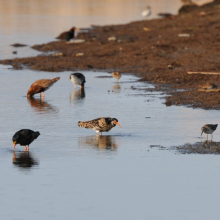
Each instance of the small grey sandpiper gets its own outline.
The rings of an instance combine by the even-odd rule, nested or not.
[[[202,131],[201,136],[203,132],[207,134],[207,141],[208,139],[208,134],[211,134],[211,140],[212,138],[212,134],[216,129],[218,125],[219,124],[208,124],[204,125],[201,129]]]

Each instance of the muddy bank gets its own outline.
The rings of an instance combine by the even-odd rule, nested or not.
[[[168,147],[164,147],[159,145],[152,145],[149,147],[153,148],[156,148],[160,150],[166,150],[173,151],[177,152],[181,154],[220,154],[220,142],[206,141],[202,142],[197,142],[193,144],[187,143],[183,145],[177,146]]]
[[[161,90],[172,96],[167,97],[166,101],[167,105],[186,105],[192,107],[200,107],[206,109],[220,109],[220,101],[218,92],[198,92],[199,85],[207,83],[214,83],[220,88],[220,75],[203,75],[199,74],[191,75],[187,74],[188,71],[220,72],[220,0],[213,3],[200,7],[193,7],[192,10],[184,11],[177,16],[173,16],[169,18],[142,21],[121,25],[97,27],[91,30],[87,33],[79,33],[77,38],[86,40],[81,43],[69,43],[56,41],[40,45],[34,45],[33,49],[44,52],[41,56],[15,59],[11,60],[1,60],[0,63],[12,65],[14,69],[30,68],[31,69],[47,71],[62,71],[67,70],[71,71],[82,70],[108,70],[109,72],[117,70],[123,73],[131,73],[140,77],[142,81],[147,81],[156,84],[155,90]]]
[[[220,142],[206,141],[204,142],[198,142],[194,144],[185,144],[181,146],[174,147],[170,148],[176,150],[180,153],[183,154],[220,154]]]

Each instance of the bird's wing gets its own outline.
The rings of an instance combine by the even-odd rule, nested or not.
[[[52,82],[52,80],[50,79],[43,79],[39,80],[33,83],[32,86],[36,86],[37,85],[42,87],[43,88],[47,88]]]
[[[34,91],[34,94],[36,94],[44,91],[44,88],[39,85],[33,85],[31,86],[33,91]]]

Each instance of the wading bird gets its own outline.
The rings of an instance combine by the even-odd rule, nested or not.
[[[33,83],[29,89],[27,93],[27,97],[29,98],[38,93],[42,93],[43,97],[44,97],[44,91],[48,90],[52,85],[60,79],[60,77],[57,77],[53,79],[41,79]]]
[[[218,125],[219,124],[208,124],[204,125],[201,129],[202,131],[201,136],[203,132],[207,134],[207,141],[208,139],[208,134],[211,134],[211,141],[212,139],[212,134],[216,129]]]
[[[37,132],[35,132],[29,129],[22,129],[18,131],[17,131],[12,138],[13,146],[13,152],[16,144],[20,144],[21,146],[25,146],[25,151],[29,151],[29,146],[40,134],[37,130]],[[27,145],[28,147],[26,147]]]
[[[81,73],[73,73],[71,74],[70,75],[70,79],[74,85],[74,89],[76,89],[76,84],[80,85],[80,89],[84,88],[85,81],[86,83],[85,76]]]
[[[105,117],[101,117],[103,118],[99,118],[89,121],[85,121],[83,122],[79,121],[78,124],[79,127],[83,127],[88,129],[92,129],[97,132],[97,134],[98,136],[100,131],[102,136],[102,132],[107,132],[111,130],[112,128],[116,126],[116,124],[121,127],[121,125],[119,124],[117,119],[115,118]]]

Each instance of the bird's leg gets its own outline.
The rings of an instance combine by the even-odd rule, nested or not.
[[[45,92],[42,92],[43,98],[45,96],[44,93]]]
[[[27,151],[27,147],[25,145],[25,151]]]
[[[76,85],[74,83],[74,91],[76,89]]]
[[[102,136],[102,131],[101,134]]]
[[[29,146],[28,144],[27,151],[29,151]]]
[[[16,155],[14,151],[13,152],[13,162],[16,162]]]
[[[97,132],[97,136],[99,136],[99,132]]]

